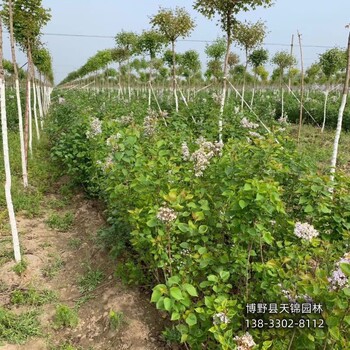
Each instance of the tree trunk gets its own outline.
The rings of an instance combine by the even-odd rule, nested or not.
[[[175,46],[175,41],[172,41],[172,46],[173,64],[173,92],[175,100],[176,113],[177,111],[178,113],[178,98],[176,88],[177,84],[176,79],[176,63]]]
[[[228,25],[227,36],[226,50],[223,73],[223,78],[222,93],[220,106],[219,119],[218,125],[219,133],[219,142],[222,142],[223,124],[223,116],[225,104],[227,88],[227,83],[228,65],[228,61],[230,52],[231,40],[231,27],[232,26]]]
[[[3,57],[2,25],[2,21],[0,16],[0,94],[1,116],[2,137],[3,143],[3,151],[5,174],[5,194],[7,207],[9,215],[10,223],[13,245],[15,261],[20,263],[21,257],[19,240],[17,226],[14,209],[12,201],[11,188],[11,175],[9,153],[8,137],[7,126],[6,103],[5,94],[5,85],[4,72],[2,63]]]
[[[242,93],[241,96],[241,110],[243,110],[244,106],[245,87],[246,83],[246,77],[248,65],[248,52],[249,51],[245,50],[245,55],[246,59],[245,68],[243,79]]]
[[[37,103],[36,88],[35,79],[33,79],[33,104],[34,116],[36,131],[37,140],[39,141],[40,139],[40,133],[38,120],[37,111]]]
[[[21,155],[22,174],[23,184],[25,188],[28,186],[28,178],[26,162],[25,150],[25,146],[23,130],[23,121],[22,108],[20,94],[20,89],[18,73],[16,57],[15,48],[15,42],[13,30],[13,15],[12,0],[9,0],[9,17],[10,35],[11,51],[12,61],[14,69],[14,74],[16,95],[17,105],[17,109],[19,124],[20,149]]]
[[[343,94],[340,108],[339,110],[338,119],[335,137],[331,162],[331,176],[330,178],[333,183],[334,180],[334,176],[336,168],[337,157],[338,153],[338,147],[341,133],[342,125],[343,115],[347,100],[349,90],[350,70],[350,32],[348,37],[347,58],[347,63],[346,78],[344,83]],[[333,188],[331,188],[329,192],[333,192]]]
[[[329,88],[327,85],[327,88],[325,92],[324,110],[324,115],[321,131],[322,134],[324,131],[326,121],[327,111],[327,105],[329,93]]]
[[[304,92],[304,70],[303,57],[303,53],[301,39],[301,35],[298,31],[299,43],[300,48],[301,66],[301,78],[300,95],[301,93],[300,102],[300,114],[299,119],[298,138],[297,140],[299,144],[300,138],[302,125],[303,117],[303,112]]]

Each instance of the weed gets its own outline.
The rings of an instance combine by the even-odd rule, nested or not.
[[[0,307],[0,342],[4,341],[17,344],[24,343],[29,337],[34,336],[40,335],[40,325],[39,321],[37,317],[38,315],[37,311],[32,311],[20,314],[15,314],[10,311]]]
[[[79,321],[78,316],[75,310],[66,305],[58,305],[56,308],[56,313],[54,317],[54,324],[56,328],[68,327],[73,328],[77,326],[78,322]]]
[[[79,298],[76,302],[75,308],[78,309],[85,303],[90,300],[94,299],[95,298],[94,296],[90,294],[87,294]]]
[[[23,258],[20,262],[15,265],[12,269],[17,275],[21,276],[23,274],[27,267],[27,263]]]
[[[64,266],[64,262],[61,257],[59,257],[59,256],[55,258],[54,261],[42,270],[43,277],[49,278],[50,279],[57,275],[60,269]]]
[[[11,246],[10,239],[8,240],[6,240],[0,243],[0,266],[13,259],[13,251]]]
[[[79,292],[83,294],[91,292],[96,289],[96,288],[102,281],[104,277],[103,273],[99,270],[93,270],[89,267],[87,273],[79,279],[78,283],[79,285]]]
[[[109,323],[110,327],[114,330],[116,330],[121,326],[124,321],[124,314],[121,312],[110,310],[109,317]]]
[[[70,212],[68,212],[63,215],[60,215],[55,213],[51,214],[46,222],[51,229],[54,229],[61,232],[67,232],[72,225],[74,220],[74,215]]]
[[[26,305],[32,305],[39,306],[48,303],[57,299],[57,298],[56,294],[52,291],[48,290],[38,291],[33,288],[31,288],[27,290],[16,290],[11,293],[11,303],[13,304]]]
[[[72,249],[77,249],[81,246],[82,240],[79,238],[70,238],[68,242],[68,246]]]
[[[64,199],[57,199],[55,198],[48,201],[48,206],[52,209],[63,209],[68,203],[68,201]]]

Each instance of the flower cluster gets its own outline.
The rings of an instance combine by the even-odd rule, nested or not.
[[[156,129],[158,121],[158,117],[156,112],[152,110],[148,110],[148,114],[144,119],[143,127],[144,129],[144,134],[147,136],[152,136],[156,131]]]
[[[317,230],[311,225],[307,223],[302,223],[298,222],[295,224],[294,233],[297,237],[310,241],[313,238],[318,236],[319,234]]]
[[[249,131],[249,135],[252,137],[260,139],[263,139],[264,137],[258,133],[257,132]]]
[[[130,115],[122,116],[118,119],[116,120],[119,124],[124,125],[129,125],[133,123],[134,122],[134,118],[132,114]]]
[[[287,123],[288,125],[288,116],[289,115],[285,114],[284,115],[280,117],[277,121],[278,123],[286,125]]]
[[[111,135],[106,141],[107,146],[112,148],[113,151],[117,151],[119,149],[118,140],[123,136],[119,133],[115,134],[117,135]]]
[[[213,323],[214,325],[218,325],[223,323],[226,324],[230,323],[230,319],[228,317],[224,312],[222,312],[215,314],[213,317]]]
[[[175,220],[176,220],[177,216],[176,212],[172,209],[167,207],[162,206],[164,207],[160,207],[157,214],[157,218],[161,221],[165,223],[169,223]]]
[[[212,158],[217,155],[222,156],[222,151],[224,144],[221,142],[217,142],[213,143],[207,141],[202,137],[195,142],[199,145],[199,149],[191,155],[190,160],[194,162],[194,169],[196,177],[200,177],[203,175],[203,171],[208,167]]]
[[[215,103],[220,104],[222,99],[222,94],[220,93],[215,93],[215,91],[212,95],[212,97]]]
[[[186,142],[183,142],[181,146],[182,156],[183,160],[186,161],[190,160],[190,152],[188,146]]]
[[[313,303],[313,299],[309,296],[305,294],[301,295],[297,295],[296,293],[294,297],[291,292],[289,290],[281,289],[282,294],[287,298],[290,303],[296,303],[298,299],[299,300],[303,300],[309,303]],[[282,288],[282,286],[281,284],[277,284],[280,285],[278,286]]]
[[[337,268],[333,271],[331,277],[327,279],[331,285],[331,290],[337,290],[338,288],[342,288],[346,287],[349,283],[348,277],[344,274],[340,267],[340,263],[345,263],[350,264],[350,254],[348,253],[335,264]]]
[[[251,335],[247,332],[244,335],[239,337],[237,335],[234,339],[238,344],[237,350],[249,350],[253,348],[256,344],[253,339]]]
[[[100,160],[99,159],[96,163],[98,167],[99,167],[104,171],[102,172],[106,172],[106,170],[110,168],[113,164],[113,157],[114,156],[110,155],[106,158],[105,162],[103,162]]]
[[[102,121],[97,118],[93,118],[90,124],[90,131],[89,129],[86,133],[86,137],[88,138],[92,138],[102,133]]]
[[[249,121],[248,119],[244,117],[241,121],[241,125],[243,128],[254,129],[258,128],[259,126],[260,125]]]

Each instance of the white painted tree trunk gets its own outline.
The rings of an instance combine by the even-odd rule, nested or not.
[[[33,82],[33,103],[34,119],[35,123],[36,131],[37,140],[40,140],[40,133],[38,120],[37,111],[37,102],[36,89],[36,85],[34,81]]]
[[[40,85],[37,85],[36,87],[37,103],[38,101],[39,112],[40,124],[42,131],[44,126],[43,124],[44,120],[43,112],[43,108],[41,96],[41,92]]]
[[[336,131],[331,162],[331,171],[330,169],[331,174],[330,179],[332,183],[334,180],[334,175],[336,170],[336,166],[338,153],[338,149],[341,132],[343,116],[347,100],[349,90],[350,70],[350,32],[348,36],[347,55],[347,63],[346,76],[343,90],[343,94],[341,103],[338,116],[337,128]],[[333,188],[329,188],[330,192],[333,193]]]
[[[21,257],[19,240],[17,226],[14,210],[12,199],[11,190],[11,175],[9,153],[8,139],[7,126],[6,105],[5,98],[5,84],[4,80],[0,77],[0,82],[1,116],[2,131],[3,147],[3,151],[6,183],[5,181],[5,194],[7,207],[9,215],[13,244],[14,253],[15,261],[20,263]]]
[[[29,125],[29,150],[31,157],[32,155],[32,116],[31,99],[31,84],[29,80],[28,83],[28,95],[29,113],[29,119],[28,117]]]
[[[324,115],[321,131],[322,134],[324,131],[326,121],[327,111],[327,106],[329,91],[329,90],[328,88],[325,92],[324,110]]]
[[[20,95],[20,90],[19,81],[20,80],[16,79],[15,84],[16,92],[17,106],[19,125],[20,146],[22,171],[23,184],[25,188],[28,187],[28,178],[26,162],[25,153],[24,137],[23,128],[23,122],[22,109]]]

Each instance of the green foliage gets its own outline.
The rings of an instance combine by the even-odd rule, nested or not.
[[[102,282],[104,278],[104,274],[99,270],[94,270],[89,267],[87,272],[82,276],[80,277],[78,282],[79,288],[80,293],[84,294],[92,292],[96,289],[98,285]]]
[[[15,39],[23,49],[34,48],[36,43],[37,43],[42,29],[48,22],[51,19],[50,10],[42,7],[42,0],[18,0],[12,1],[13,11],[13,28]],[[4,1],[4,7],[2,14],[5,23],[8,29],[9,27],[9,0]]]
[[[349,341],[350,328],[345,319],[348,307],[348,288],[331,288],[330,279],[339,261],[348,252],[350,213],[345,209],[350,207],[350,179],[339,173],[334,184],[334,197],[328,192],[330,185],[328,173],[317,168],[304,148],[299,153],[293,142],[274,120],[278,115],[279,91],[257,95],[256,112],[274,133],[270,135],[260,125],[254,130],[258,135],[241,126],[243,117],[255,122],[254,115],[246,111],[232,115],[232,111],[239,102],[232,95],[224,112],[223,149],[211,156],[207,163],[197,164],[197,160],[206,156],[205,147],[216,149],[214,126],[218,109],[209,93],[198,93],[194,101],[189,101],[189,109],[175,114],[166,102],[162,102],[171,117],[166,118],[145,108],[145,100],[127,102],[106,100],[102,94],[89,99],[87,92],[73,93],[67,99],[68,107],[61,106],[54,114],[56,121],[52,149],[55,153],[62,138],[73,141],[61,144],[57,161],[74,166],[76,177],[105,201],[111,229],[103,230],[100,235],[121,260],[116,269],[116,275],[130,283],[138,283],[152,289],[151,301],[173,321],[175,331],[167,331],[169,340],[183,342],[191,349],[235,349],[238,345],[234,338],[245,333],[245,304],[261,301],[283,303],[288,302],[283,291],[288,291],[293,296],[308,296],[324,306],[322,316],[329,328],[248,330],[261,349],[282,350],[287,348],[295,331],[293,345],[296,349],[323,348],[329,330],[329,346],[344,348]],[[320,235],[310,240],[299,238],[295,233],[295,227],[298,222],[311,224]],[[84,104],[88,102],[99,121],[99,132],[88,138],[83,136],[91,129],[90,116],[86,114]],[[70,150],[75,138],[83,141],[80,146],[89,162],[89,168],[82,167],[83,160]],[[133,122],[122,123],[122,116],[129,115],[133,112]],[[95,285],[96,277],[94,273],[85,285]],[[186,145],[192,158],[182,153]],[[348,274],[348,267],[341,264],[342,271]],[[62,111],[72,111],[68,118]],[[107,103],[104,109],[100,109],[103,100]],[[191,115],[199,122],[194,125]],[[317,101],[317,95],[308,97]],[[315,315],[306,315],[311,321]],[[149,129],[150,118],[154,122]],[[199,140],[200,135],[208,141]]]
[[[58,305],[56,308],[56,312],[54,318],[54,324],[56,328],[64,328],[68,327],[71,328],[75,328],[78,324],[79,321],[77,313],[73,309],[66,305],[61,304],[63,305]]]
[[[248,56],[251,51],[258,46],[261,45],[266,35],[266,26],[263,22],[259,21],[255,23],[247,22],[248,21],[243,22],[235,21],[234,28],[233,39],[239,46],[243,48],[246,53],[246,57],[248,60]]]
[[[20,262],[15,265],[12,269],[16,274],[20,276],[26,271],[27,267],[27,263],[24,258]]]
[[[167,42],[173,42],[180,37],[187,37],[191,32],[195,26],[194,22],[188,13],[184,8],[176,7],[175,11],[171,9],[160,8],[159,12],[151,18],[150,22],[153,27],[157,28],[162,35],[169,41]]]
[[[258,67],[263,65],[268,61],[269,57],[268,51],[265,49],[255,49],[249,56],[249,61],[256,70]]]
[[[226,52],[226,40],[223,38],[218,38],[211,44],[207,44],[205,50],[205,52],[208,57],[218,61],[222,60]]]
[[[22,344],[27,341],[27,339],[31,337],[40,335],[41,334],[37,311],[32,311],[20,314],[16,314],[4,308],[0,307],[0,342],[7,342],[17,344]]]
[[[66,232],[70,229],[73,224],[74,220],[74,216],[72,212],[68,212],[63,215],[62,215],[55,213],[50,214],[46,222],[49,227],[60,232]]]
[[[64,262],[61,257],[57,256],[58,257],[54,257],[53,261],[50,260],[49,264],[45,267],[43,268],[42,273],[43,277],[45,277],[51,279],[57,275],[62,267],[64,266]]]
[[[56,300],[57,297],[53,291],[49,290],[38,291],[32,287],[26,290],[24,290],[18,289],[12,292],[11,295],[11,303],[13,304],[24,305],[31,305],[40,306],[42,305],[50,302]]]
[[[150,31],[143,31],[141,35],[138,37],[137,46],[139,52],[149,54],[151,60],[155,59],[157,53],[161,51],[165,43],[165,39],[164,36],[157,31],[153,30],[148,30]]]
[[[344,71],[346,68],[347,56],[345,51],[338,48],[334,48],[328,50],[324,53],[320,55],[319,59],[319,63],[321,67],[323,73],[324,73],[328,80],[338,72],[340,71]]]
[[[124,321],[124,314],[121,312],[110,310],[109,315],[109,324],[112,330],[118,330],[123,323]]]

